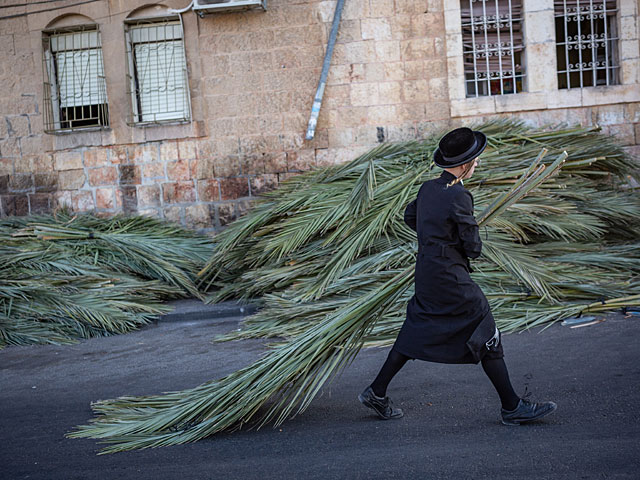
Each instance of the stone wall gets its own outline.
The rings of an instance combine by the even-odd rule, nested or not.
[[[524,101],[521,113],[451,112],[448,47],[445,41],[445,0],[347,0],[314,141],[304,139],[336,2],[320,0],[269,0],[267,12],[227,13],[200,18],[191,12],[183,14],[193,118],[189,125],[129,126],[125,120],[129,110],[124,71],[123,21],[145,0],[106,0],[46,12],[40,4],[3,9],[2,16],[20,15],[0,21],[0,198],[0,215],[18,215],[46,212],[64,204],[76,211],[92,211],[104,215],[135,212],[164,218],[204,231],[215,231],[245,211],[255,197],[300,171],[350,160],[380,142],[421,138],[440,129],[502,116],[515,116],[532,124],[599,123],[637,154],[640,141],[640,104],[625,97],[621,103],[537,109]],[[42,29],[76,15],[100,24],[110,115],[110,129],[61,135],[43,134]],[[165,2],[171,8],[185,7],[187,0]]]

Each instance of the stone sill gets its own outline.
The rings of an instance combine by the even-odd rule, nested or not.
[[[518,112],[535,110],[584,107],[621,103],[640,102],[640,87],[636,84],[632,85],[621,85],[567,89],[544,92],[526,92],[515,94],[469,98],[451,100],[451,116],[455,118],[488,114]]]
[[[66,129],[61,129],[51,130],[43,129],[44,133],[51,135],[62,135],[60,136],[69,135],[97,132],[110,131],[112,130],[111,126],[92,126],[90,127],[82,127]]]

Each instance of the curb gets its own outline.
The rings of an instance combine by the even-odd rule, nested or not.
[[[159,322],[175,322],[205,320],[228,318],[235,318],[250,315],[257,311],[257,306],[253,304],[230,301],[223,302],[216,304],[206,304],[197,299],[186,299],[167,302],[167,306],[174,306],[174,310],[157,318]]]

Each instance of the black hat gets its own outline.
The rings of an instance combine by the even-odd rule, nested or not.
[[[446,134],[439,142],[439,147],[434,153],[434,162],[438,167],[445,168],[450,168],[460,166],[473,160],[484,151],[487,141],[485,134],[465,127],[453,130]]]

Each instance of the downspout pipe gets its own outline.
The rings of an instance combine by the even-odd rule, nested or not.
[[[306,134],[306,140],[313,140],[321,106],[332,56],[342,12],[345,0],[338,0],[336,6],[334,14],[333,21],[321,73],[313,104]]]

